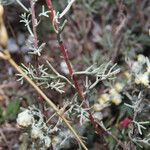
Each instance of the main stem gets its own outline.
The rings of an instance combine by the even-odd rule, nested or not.
[[[76,90],[81,101],[85,100],[84,99],[84,97],[79,85],[77,80],[73,74],[73,72],[74,72],[69,60],[68,53],[66,49],[65,48],[63,41],[62,41],[59,33],[56,35],[58,36],[58,40],[59,48],[63,56],[65,62],[69,71],[69,73],[72,79]],[[54,18],[54,11],[52,5],[51,0],[46,0],[47,6],[50,12],[50,18],[53,23],[55,30],[60,30],[58,29],[59,27],[55,19]]]

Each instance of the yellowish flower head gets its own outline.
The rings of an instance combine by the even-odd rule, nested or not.
[[[105,93],[106,94],[102,94],[98,100],[98,101],[101,106],[105,104],[110,101],[110,97],[109,94]]]
[[[130,80],[131,78],[131,76],[127,70],[126,72],[125,70],[124,75],[127,80]]]
[[[103,94],[99,97],[102,99],[106,102],[110,100],[110,98],[109,94],[105,93],[106,94]]]
[[[117,92],[121,92],[123,88],[123,84],[122,84],[118,82],[119,83],[116,83],[114,87]]]
[[[117,94],[119,93],[113,88],[109,90],[109,94],[112,96],[116,95]]]
[[[111,100],[113,104],[114,102],[115,105],[119,105],[122,101],[121,96],[120,94],[115,94],[114,97],[113,95]]]
[[[61,138],[57,136],[54,136],[52,139],[51,144],[52,142],[53,146],[60,142],[61,140]]]
[[[145,74],[138,74],[135,79],[135,83],[137,84],[141,84],[147,87],[148,85],[149,87],[149,76],[148,72],[143,73]]]
[[[97,112],[101,111],[102,107],[100,104],[97,103],[93,105],[93,109],[96,113]]]
[[[99,98],[98,101],[100,105],[104,105],[106,102],[101,98]]]

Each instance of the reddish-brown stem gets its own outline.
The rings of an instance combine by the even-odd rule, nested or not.
[[[63,41],[60,40],[60,35],[58,35],[59,39],[58,37],[59,40],[58,41],[60,50],[66,63],[67,67],[69,71],[69,73],[72,79],[77,92],[80,99],[82,102],[84,99],[84,97],[80,88],[78,82],[74,76],[73,75],[73,69],[70,63],[67,51],[66,51]],[[50,12],[50,18],[53,23],[55,30],[58,30],[58,25],[55,19],[54,18],[54,11],[52,5],[51,0],[46,0],[46,3],[48,8]]]
[[[52,5],[51,0],[46,0],[46,2],[48,9],[50,12],[50,17],[51,21],[53,21],[54,25],[54,27],[57,31],[58,27],[56,20],[54,20],[54,11]]]
[[[75,77],[74,75],[73,77],[73,70],[71,64],[70,65],[68,54],[66,50],[65,49],[64,45],[62,41],[60,41],[59,44],[60,49],[62,54],[63,54],[64,59],[67,65],[67,67],[69,71],[70,76],[71,76],[75,87],[79,97],[81,101],[85,99],[84,98],[79,86],[77,81]]]

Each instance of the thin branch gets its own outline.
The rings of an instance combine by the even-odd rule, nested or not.
[[[57,70],[47,61],[46,61],[48,65],[55,74],[60,78],[61,78],[67,82],[74,88],[76,87],[68,80],[69,79],[57,72]]]
[[[71,0],[63,11],[60,15],[59,18],[61,18],[68,12],[72,5],[75,1],[76,0]]]
[[[16,1],[26,12],[30,12],[29,11],[25,6],[20,0],[16,0]]]

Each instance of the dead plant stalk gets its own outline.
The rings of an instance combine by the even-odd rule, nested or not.
[[[78,141],[82,146],[85,150],[88,150],[84,143],[83,143],[81,139],[74,129],[72,127],[67,120],[62,114],[62,113],[52,101],[53,100],[50,100],[38,86],[27,76],[15,62],[11,57],[8,51],[3,52],[5,53],[0,52],[0,58],[1,58],[7,61],[20,73],[33,88],[39,93],[44,100],[48,103],[50,107],[52,107],[55,112],[60,116],[66,125],[74,135]]]

